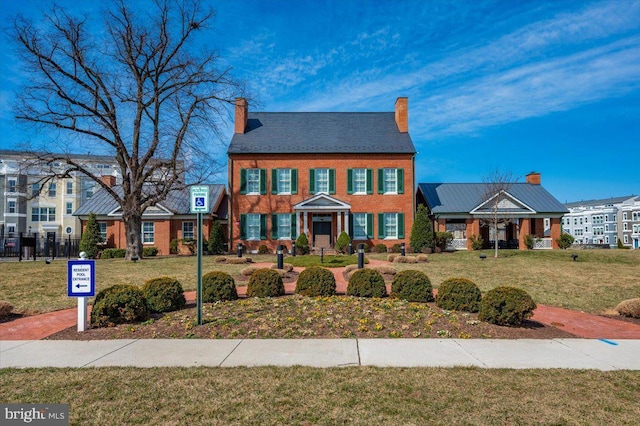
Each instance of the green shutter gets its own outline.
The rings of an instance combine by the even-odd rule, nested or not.
[[[353,170],[351,169],[347,169],[347,194],[353,194]]]
[[[384,192],[384,169],[378,169],[378,194],[383,194]]]
[[[271,193],[273,194],[277,194],[278,192],[278,169],[272,169],[271,178]]]
[[[266,183],[267,185],[266,178],[266,169],[260,169],[260,194],[265,195],[266,193]]]
[[[297,215],[296,213],[292,213],[291,216],[291,239],[294,240],[297,238]]]
[[[315,169],[310,169],[309,172],[309,193],[311,194],[315,194]]]
[[[349,231],[348,229],[349,235],[352,239],[353,238],[354,232],[354,215],[353,213],[349,213]]]
[[[240,193],[242,194],[246,194],[247,192],[246,172],[246,169],[241,169],[240,172]]]
[[[366,190],[367,194],[373,194],[373,169],[366,169]]]
[[[405,229],[404,222],[404,213],[398,213],[397,216],[398,237],[398,238],[403,240],[404,236],[404,227]]]
[[[290,175],[291,183],[291,194],[297,194],[298,190],[298,170],[296,169],[291,169],[291,177]]]
[[[335,172],[335,169],[329,169],[329,194],[335,194],[336,192]]]
[[[399,194],[403,194],[404,192],[404,169],[400,168],[397,169],[397,193]]]
[[[267,223],[267,214],[261,214],[260,217],[260,238],[261,240],[265,240],[267,239],[266,235]]]
[[[378,216],[378,238],[380,239],[384,239],[385,237],[384,215],[384,213],[379,213]]]
[[[272,224],[271,239],[276,241],[279,237],[278,236],[278,216],[277,214],[273,214],[271,215],[272,221],[271,220]]]
[[[372,237],[373,239],[373,213],[367,213],[367,237],[371,239]]]
[[[247,226],[246,214],[241,214],[240,217],[240,239],[242,240],[246,240],[246,224]]]

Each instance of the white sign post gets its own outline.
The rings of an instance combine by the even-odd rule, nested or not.
[[[87,327],[87,305],[88,297],[95,296],[95,261],[86,259],[82,256],[84,253],[82,251],[80,260],[68,261],[68,297],[77,297],[78,301],[78,317],[77,332],[85,331]]]

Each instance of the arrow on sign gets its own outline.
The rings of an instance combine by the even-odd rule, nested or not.
[[[77,288],[89,287],[88,283],[87,285],[83,285],[77,284],[76,287]]]

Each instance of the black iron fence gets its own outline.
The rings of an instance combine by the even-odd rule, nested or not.
[[[39,258],[50,258],[48,259],[78,257],[79,253],[79,245],[80,239],[69,237],[58,239],[57,235],[51,233],[44,235],[38,233],[26,234],[21,234],[16,236],[4,237],[0,237],[0,257],[14,257],[23,260],[33,260]]]

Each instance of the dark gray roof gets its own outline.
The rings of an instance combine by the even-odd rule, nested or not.
[[[318,113],[305,112],[301,113],[249,113],[247,127],[245,134],[234,134],[228,149],[228,154],[281,153],[416,153],[415,148],[409,134],[398,132],[394,112],[361,113]]]
[[[482,183],[420,183],[417,190],[422,193],[430,209],[434,214],[455,213],[469,213],[483,202],[486,189],[486,185]],[[567,209],[562,204],[540,185],[524,183],[514,183],[507,192],[515,198],[539,213],[568,213]]]
[[[98,215],[106,215],[112,212],[118,208],[118,204],[110,194],[105,189],[99,189],[95,194],[73,213],[74,216],[85,216],[92,212]],[[187,187],[181,190],[171,191],[167,196],[166,200],[158,204],[175,214],[179,215],[190,214],[190,189]],[[220,199],[224,194],[225,185],[220,184],[207,184],[199,186],[209,186],[209,205],[211,209],[215,208],[219,201],[225,201]],[[227,209],[222,204],[218,210],[219,217],[226,220]],[[118,195],[122,195],[123,191],[121,186],[118,185],[113,188]],[[225,217],[220,217],[221,213]]]
[[[66,156],[73,159],[79,160],[81,159],[93,161],[116,162],[116,157],[113,155],[97,155],[91,154],[69,153],[58,153],[32,152],[28,151],[8,150],[0,149],[0,157],[23,157],[33,155],[43,155]]]
[[[636,197],[635,195],[629,195],[627,196],[614,197],[603,199],[599,199],[580,201],[573,202],[564,204],[566,207],[571,208],[583,206],[597,206],[621,203],[629,199]]]

